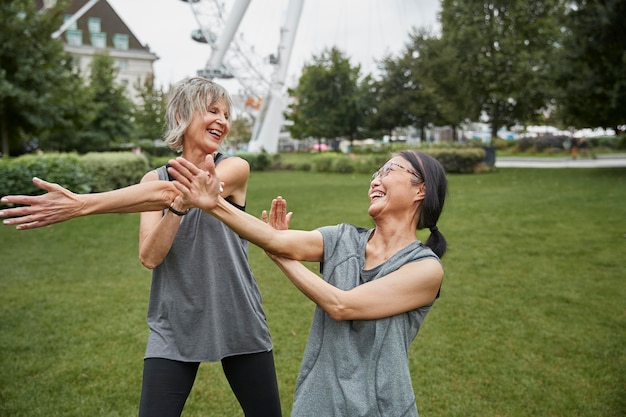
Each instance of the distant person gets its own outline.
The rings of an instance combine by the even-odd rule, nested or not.
[[[572,159],[576,160],[578,156],[579,151],[578,146],[578,142],[577,138],[573,137],[572,138],[571,140],[570,151]]]
[[[593,153],[592,153],[590,144],[586,136],[582,136],[579,140],[578,142],[578,146],[581,159],[583,157],[593,157]]]
[[[374,228],[366,229],[345,223],[309,231],[285,230],[292,214],[286,214],[286,202],[280,197],[273,201],[268,224],[234,208],[219,193],[220,178],[208,156],[205,170],[182,158],[170,162],[170,172],[178,181],[174,183],[188,203],[202,208],[230,227],[241,236],[264,249],[299,290],[317,304],[296,387],[292,415],[296,417],[326,416],[418,416],[411,379],[408,357],[409,347],[416,336],[425,317],[438,296],[444,274],[440,259],[446,251],[446,242],[437,225],[447,192],[447,181],[443,167],[432,157],[421,152],[405,151],[396,155],[374,173],[368,191],[370,203],[368,211],[375,224]],[[298,261],[321,262],[322,279]],[[424,245],[415,238],[417,229],[430,229],[430,234]]]
[[[248,243],[224,224],[197,208],[173,186],[165,166],[146,174],[140,184],[104,193],[77,195],[57,185],[36,178],[33,183],[49,193],[39,196],[7,196],[1,202],[31,205],[4,210],[0,217],[23,216],[5,220],[5,224],[21,224],[20,229],[35,228],[90,214],[141,211],[139,253],[141,262],[153,271],[147,318],[149,333],[144,364],[139,416],[179,417],[195,380],[200,363],[221,361],[223,371],[246,417],[281,417],[281,410],[271,340],[258,286],[248,263]],[[217,151],[230,129],[231,100],[225,88],[204,78],[195,77],[180,81],[170,93],[166,112],[167,130],[164,141],[200,170],[204,169],[205,157],[212,154],[211,167],[224,181],[221,192],[226,202],[240,212],[245,210],[249,164],[241,158],[225,156]]]

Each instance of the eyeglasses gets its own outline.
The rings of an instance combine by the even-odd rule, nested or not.
[[[383,178],[387,176],[391,171],[397,170],[392,167],[397,167],[404,171],[409,173],[416,177],[417,179],[421,180],[421,177],[415,172],[393,161],[389,161],[378,170],[374,172],[372,176],[370,181],[373,181],[378,178]]]

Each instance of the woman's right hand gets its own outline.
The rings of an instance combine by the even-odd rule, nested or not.
[[[17,204],[22,206],[0,210],[0,217],[4,218],[3,224],[8,225],[15,225],[18,230],[32,229],[66,221],[81,215],[81,209],[84,204],[78,195],[57,184],[48,182],[35,177],[33,180],[34,185],[43,190],[48,192],[39,196],[11,195],[2,197],[1,202],[4,204]]]

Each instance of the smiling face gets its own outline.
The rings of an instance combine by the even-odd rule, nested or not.
[[[413,215],[414,211],[409,209],[416,209],[418,202],[422,200],[424,196],[423,189],[423,182],[417,173],[409,167],[412,165],[406,160],[400,157],[394,157],[373,174],[368,194],[370,201],[370,206],[368,212],[373,218],[381,214],[388,213],[405,213]]]
[[[192,148],[199,150],[205,154],[213,153],[218,149],[219,145],[229,132],[230,128],[230,120],[229,107],[225,100],[222,99],[209,106],[206,111],[198,111],[194,112],[191,121],[184,134],[184,146],[185,150]]]
[[[202,77],[193,77],[180,81],[168,94],[168,102],[165,115],[167,128],[164,136],[164,140],[170,148],[178,152],[182,152],[188,156],[195,156],[200,159],[208,153],[214,152],[226,136],[230,127],[229,120],[232,106],[232,102],[228,93],[222,86]]]

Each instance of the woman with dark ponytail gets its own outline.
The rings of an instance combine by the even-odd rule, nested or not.
[[[421,152],[405,151],[394,156],[372,175],[368,194],[370,201],[368,212],[376,224],[374,228],[366,229],[345,223],[309,231],[287,230],[292,213],[287,213],[285,200],[280,197],[273,200],[269,216],[264,212],[262,221],[232,207],[220,195],[220,182],[216,175],[211,158],[207,157],[205,172],[182,158],[170,162],[170,172],[177,180],[174,184],[190,204],[200,207],[226,224],[242,237],[264,249],[294,285],[317,305],[296,387],[292,416],[335,416],[372,415],[414,417],[418,415],[408,362],[408,351],[426,315],[438,296],[444,273],[440,260],[446,250],[446,241],[438,227],[447,191],[447,181],[444,169],[434,158]],[[300,261],[323,262],[323,279],[305,267]],[[416,237],[416,229],[429,229],[430,235],[424,245]]]
[[[430,235],[425,244],[440,258],[443,256],[447,248],[447,243],[443,235],[438,228],[437,223],[443,208],[447,191],[447,180],[445,172],[442,166],[436,159],[429,155],[421,152],[409,151],[404,151],[397,154],[401,157],[407,160],[418,175],[421,181],[424,182],[426,190],[417,226],[418,230],[429,228]]]

